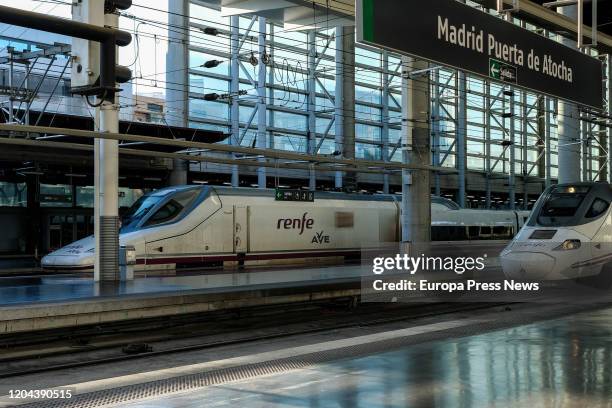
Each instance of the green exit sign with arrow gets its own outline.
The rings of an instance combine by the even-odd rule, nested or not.
[[[517,82],[517,71],[516,67],[498,60],[490,58],[489,61],[489,75],[491,78],[499,80],[505,82],[516,84]]]

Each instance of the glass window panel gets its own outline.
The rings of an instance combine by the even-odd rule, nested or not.
[[[364,105],[356,104],[355,107],[355,118],[360,119],[372,121],[381,121],[381,117],[382,111],[380,108],[376,108]]]
[[[191,117],[203,119],[228,120],[229,118],[229,107],[227,103],[214,101],[206,101],[199,99],[190,99],[189,104],[189,114]]]
[[[298,152],[306,152],[306,138],[303,136],[274,133],[274,148],[284,150]]]
[[[360,159],[369,160],[381,160],[381,147],[369,144],[359,143],[355,143],[355,154],[356,158]]]
[[[325,118],[317,117],[316,126],[316,131],[319,133],[324,133],[328,128],[331,122],[331,119]],[[335,135],[335,127],[333,123],[329,129],[328,134],[329,135]]]
[[[190,2],[190,21],[208,27],[213,27],[221,30],[228,31],[230,30],[230,17],[221,17],[221,12],[212,8],[198,5]],[[197,35],[199,36],[194,36],[189,40],[192,44],[215,49],[221,51],[227,51],[230,41],[229,36],[218,36],[212,37],[205,35]],[[209,39],[205,37],[211,37]]]
[[[23,207],[27,206],[27,188],[26,183],[18,183],[0,182],[0,206],[9,207]]]
[[[480,123],[484,123],[484,112],[476,109],[468,108],[467,111],[467,121],[469,122]]]
[[[359,47],[355,47],[355,63],[360,64],[367,65],[375,67],[381,67],[381,55],[380,51],[376,51]]]
[[[366,140],[379,143],[381,142],[381,128],[377,126],[373,126],[359,123],[356,123],[355,128],[355,135],[356,139],[362,140]]]
[[[41,207],[72,207],[72,189],[70,185],[56,185],[40,184],[40,203]]]
[[[240,145],[243,146],[252,147],[256,147],[256,141],[258,133],[257,130],[253,129],[249,130],[245,133],[244,132],[244,128],[240,128],[240,137],[241,137],[243,137],[242,139]],[[244,137],[243,136],[243,132],[244,133]]]
[[[228,135],[230,131],[229,127],[221,125],[204,123],[200,122],[190,121],[189,123],[189,127],[200,129],[203,129],[222,132]],[[229,140],[229,138],[226,139]]]
[[[322,143],[319,149],[318,154],[332,155],[335,150],[335,141],[332,139],[325,139]],[[321,142],[321,138],[317,138],[317,144],[318,146]]]
[[[485,134],[485,130],[484,127],[478,126],[472,124],[468,124],[467,127],[467,133],[468,137],[473,137],[484,138]]]
[[[280,106],[292,109],[305,110],[307,105],[307,96],[303,94],[295,92],[285,89],[281,90],[275,89],[274,92],[273,105]]]
[[[229,75],[229,71],[230,63],[227,59],[219,56],[190,50],[189,53],[189,67],[193,69],[198,69],[207,72],[224,75]],[[213,60],[222,61],[217,67],[209,68],[204,68],[203,66],[207,61],[211,61]]]
[[[251,117],[251,116],[255,111],[255,107],[246,106],[242,106],[242,104],[239,108],[239,120],[245,127]],[[257,125],[258,121],[258,115],[256,112],[251,122],[251,125]]]
[[[198,75],[190,74],[189,79],[190,92],[201,93],[229,93],[229,81],[215,78]]]
[[[294,130],[299,131],[307,131],[307,116],[280,111],[274,111],[273,114],[274,123],[274,127],[278,128],[282,128]]]
[[[316,100],[316,105],[315,109],[317,112],[321,112],[325,111],[325,113],[332,114],[333,114],[334,104],[334,103],[327,98],[317,97]]]
[[[485,159],[477,157],[469,156],[467,158],[467,165],[469,169],[482,170],[484,169],[484,160]]]
[[[306,32],[296,31],[284,31],[282,27],[279,27],[277,31],[274,35],[274,39],[276,42],[300,48],[307,49],[308,38],[308,34]]]
[[[377,104],[381,103],[381,91],[378,89],[374,89],[366,87],[359,85],[355,85],[355,100]]]

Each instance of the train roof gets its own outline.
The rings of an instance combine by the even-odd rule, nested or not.
[[[181,185],[162,188],[149,193],[149,195],[160,196],[164,196],[171,193],[193,189],[214,189],[219,195],[234,196],[239,195],[253,197],[274,197],[276,189],[264,189],[245,187],[236,188],[232,187],[200,185]],[[315,199],[355,200],[358,201],[374,201],[389,202],[401,200],[401,194],[366,194],[323,191],[315,191]],[[431,196],[432,203],[442,204],[452,210],[461,208],[453,201],[443,197],[437,196]]]

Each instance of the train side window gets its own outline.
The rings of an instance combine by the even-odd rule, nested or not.
[[[466,227],[458,226],[433,226],[431,229],[432,241],[460,241],[467,240],[467,231]]]
[[[608,208],[610,203],[600,198],[596,198],[587,212],[585,216],[587,218],[593,218],[598,216],[605,212]]]
[[[155,225],[169,222],[173,220],[183,213],[184,209],[190,205],[198,194],[198,190],[187,191],[178,193],[154,213],[146,222],[145,226]]]
[[[512,235],[512,229],[511,227],[503,226],[494,226],[493,229],[493,234],[497,237],[511,237]]]
[[[480,227],[478,226],[469,226],[468,229],[469,238],[472,239],[474,239],[479,238],[480,232]]]
[[[490,235],[491,233],[491,227],[489,226],[482,226],[481,229],[481,234],[484,235]]]

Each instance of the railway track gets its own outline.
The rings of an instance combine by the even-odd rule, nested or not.
[[[274,310],[265,307],[246,311],[239,310],[211,315],[182,316],[172,321],[162,319],[89,327],[77,330],[34,333],[0,337],[0,378],[9,378],[72,368],[125,361],[168,354],[185,352],[313,333],[330,330],[369,326],[453,313],[498,307],[508,307],[509,303],[485,303],[471,304],[443,303],[391,305],[365,304],[351,308],[352,298],[331,303],[293,305]]]

